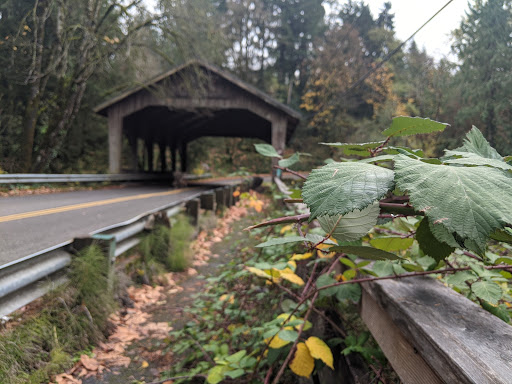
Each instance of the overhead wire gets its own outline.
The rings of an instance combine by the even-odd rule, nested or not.
[[[431,21],[439,14],[450,4],[455,0],[450,0],[424,23],[411,35],[394,49],[390,52],[374,67],[372,69],[362,76],[345,91],[338,97],[334,100],[338,101],[348,95],[351,91],[357,87],[363,82],[370,76],[379,69],[394,55],[401,50],[404,45],[409,41]]]

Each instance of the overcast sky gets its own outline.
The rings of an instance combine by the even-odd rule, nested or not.
[[[468,0],[455,0],[447,7],[416,35],[415,40],[420,48],[425,47],[428,53],[438,59],[450,54],[450,50],[451,42],[449,36],[451,31],[458,28],[464,15],[464,11],[468,9]],[[389,0],[392,4],[392,11],[395,15],[395,28],[398,39],[404,40],[410,36],[416,29],[440,9],[449,0]],[[378,14],[383,7],[384,0],[364,0],[370,7],[375,18]],[[156,0],[144,0],[152,8],[156,2]],[[345,0],[339,0],[342,4]]]
[[[428,53],[439,59],[450,53],[451,40],[449,36],[451,31],[459,27],[461,21],[465,14],[464,12],[468,9],[468,0],[455,0],[449,5],[415,36],[415,40],[419,47],[425,47]],[[389,0],[392,4],[392,11],[395,15],[395,29],[397,37],[402,40],[406,39],[420,26],[439,10],[442,6],[446,4],[448,0]],[[365,0],[370,7],[375,18],[383,7],[384,0]]]

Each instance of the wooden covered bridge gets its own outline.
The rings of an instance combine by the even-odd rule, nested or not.
[[[160,170],[166,171],[166,151],[170,150],[172,171],[176,170],[178,151],[182,173],[187,171],[187,143],[204,136],[259,138],[271,144],[279,151],[283,151],[286,143],[290,138],[301,117],[299,113],[232,75],[211,65],[197,61],[193,61],[165,73],[143,85],[126,92],[96,107],[95,112],[108,117],[109,143],[109,172],[118,173],[123,170],[122,158],[123,142],[123,135],[127,138],[132,154],[132,163],[124,167],[134,171],[143,171],[139,165],[139,143],[143,143],[147,155],[148,171],[153,171],[154,147],[158,145],[160,157]]]

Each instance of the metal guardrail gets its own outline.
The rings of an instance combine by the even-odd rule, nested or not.
[[[214,210],[222,206],[230,206],[234,203],[233,192],[236,186],[228,186],[201,192],[177,202],[172,203],[142,214],[127,221],[103,228],[90,234],[89,237],[72,240],[4,265],[0,267],[0,318],[8,315],[61,285],[67,281],[67,268],[71,263],[75,251],[95,240],[104,242],[108,245],[110,262],[113,264],[116,258],[120,255],[136,246],[140,242],[139,234],[146,230],[150,230],[155,220],[167,219],[181,212],[186,207],[190,214],[197,217],[202,201],[206,198],[205,209]],[[219,195],[220,199],[214,200]]]
[[[157,181],[170,180],[170,174],[160,173],[153,173],[149,174],[139,173],[125,174],[0,174],[0,184],[19,184],[42,183],[46,183],[99,182],[130,181]],[[200,176],[192,175],[185,175],[184,180],[194,180],[211,177],[211,174],[205,174]]]

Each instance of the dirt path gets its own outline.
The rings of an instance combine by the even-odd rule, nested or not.
[[[193,296],[201,291],[206,283],[205,278],[216,274],[218,267],[232,258],[236,247],[236,238],[245,236],[240,230],[252,223],[252,219],[244,218],[251,208],[246,205],[238,204],[229,209],[222,218],[218,220],[216,228],[207,233],[203,231],[192,245],[194,252],[193,267],[182,273],[168,273],[162,278],[166,285],[134,287],[129,287],[128,292],[134,303],[133,308],[125,308],[111,316],[112,322],[116,327],[109,339],[97,347],[88,355],[82,355],[73,368],[66,373],[57,376],[53,382],[60,384],[92,384],[109,383],[114,384],[147,383],[160,380],[161,372],[168,370],[173,362],[171,354],[164,351],[168,341],[168,335],[171,330],[180,330],[188,320],[183,309],[193,304]]]

